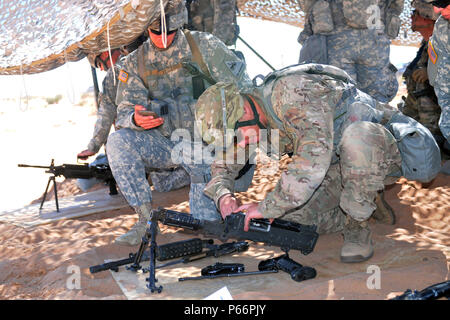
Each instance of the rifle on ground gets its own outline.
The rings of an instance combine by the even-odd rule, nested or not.
[[[403,294],[392,299],[393,300],[433,300],[438,299],[442,297],[447,297],[445,298],[450,299],[450,280],[444,282],[432,285],[420,291],[415,290],[413,291],[410,289],[406,290]]]
[[[245,265],[236,263],[227,264],[221,263],[217,263],[206,267],[201,270],[201,276],[179,278],[178,281],[198,280],[219,278],[220,277],[235,277],[253,275],[258,275],[270,273],[277,273],[279,269],[272,269],[255,271],[245,272]]]
[[[187,263],[208,257],[218,257],[236,252],[242,252],[248,249],[248,242],[238,242],[226,243],[219,245],[214,244],[212,239],[206,240],[202,240],[198,238],[186,240],[165,244],[156,247],[156,259],[159,261],[164,261],[177,258],[181,258],[181,259],[155,266],[155,269],[161,268],[180,263]],[[103,271],[110,270],[117,272],[120,266],[131,264],[136,260],[137,253],[130,253],[128,258],[121,259],[90,267],[89,269],[92,274]],[[141,262],[150,260],[150,251],[146,250],[142,255],[140,261]],[[202,250],[206,247],[206,251]]]
[[[310,226],[300,224],[279,219],[274,219],[271,224],[268,219],[251,219],[250,224],[249,231],[243,231],[244,225],[245,214],[241,213],[235,213],[226,217],[223,222],[215,221],[201,220],[193,218],[190,214],[159,208],[152,211],[157,220],[161,222],[165,225],[188,229],[201,233],[209,237],[217,238],[224,242],[231,238],[239,240],[250,240],[280,247],[283,251],[287,252],[291,249],[299,250],[302,254],[306,255],[312,252],[318,238],[318,234],[314,225]]]
[[[50,166],[38,166],[34,165],[18,164],[18,167],[23,167],[47,169],[46,173],[52,174],[48,181],[40,207],[41,210],[46,199],[46,196],[51,182],[53,182],[57,212],[59,212],[59,208],[55,178],[59,176],[63,176],[67,179],[77,178],[78,179],[85,179],[96,178],[103,181],[109,185],[109,194],[114,195],[118,194],[116,186],[116,182],[114,178],[111,170],[108,164],[101,164],[93,165],[85,164],[81,165],[69,164],[65,164],[58,166],[54,166],[54,159],[52,159]]]

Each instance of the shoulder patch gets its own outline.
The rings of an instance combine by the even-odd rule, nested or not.
[[[225,61],[225,63],[229,70],[237,77],[239,76],[245,67],[245,64],[241,61]]]
[[[128,73],[123,70],[120,70],[119,74],[118,79],[124,83],[127,83],[128,79]]]
[[[433,47],[431,40],[430,40],[428,44],[428,55],[430,59],[433,64],[437,64],[436,63],[438,57]]]

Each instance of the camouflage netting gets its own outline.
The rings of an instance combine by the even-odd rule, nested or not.
[[[60,66],[69,61],[77,61],[85,57],[88,53],[102,51],[108,48],[108,33],[111,48],[116,48],[131,42],[144,31],[149,21],[160,14],[160,0],[75,0],[71,1],[55,0],[6,0],[0,2],[0,75],[32,74],[47,71]],[[296,0],[237,0],[240,11],[239,15],[275,21],[303,27],[304,15],[300,10]],[[418,45],[421,39],[420,34],[412,32],[410,26],[411,0],[405,0],[405,9],[401,16],[402,25],[399,37],[395,40],[393,44],[406,45]],[[169,0],[162,0],[165,5]]]
[[[251,17],[285,23],[303,28],[304,25],[305,15],[300,9],[296,0],[238,0],[238,5],[240,12],[240,16]],[[412,10],[411,4],[411,0],[405,0],[404,10],[400,17],[402,22],[401,28],[398,37],[393,42],[393,44],[400,45],[408,45],[419,46],[422,38],[419,33],[412,32],[410,18]]]
[[[0,23],[1,27],[0,38],[0,74],[6,75],[21,74],[32,74],[50,70],[60,66],[69,61],[77,61],[83,58],[90,52],[97,52],[108,48],[108,33],[110,48],[117,48],[130,42],[140,35],[146,28],[150,19],[160,15],[160,0],[75,0],[71,1],[53,0],[13,0],[0,2]],[[163,0],[164,5],[169,0]]]

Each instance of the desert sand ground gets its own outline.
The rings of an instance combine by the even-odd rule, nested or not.
[[[450,189],[449,176],[439,174],[435,181],[425,186],[402,178],[386,190],[386,199],[396,212],[397,223],[392,226],[370,222],[374,234],[375,254],[368,262],[353,264],[342,264],[339,260],[339,251],[343,240],[340,234],[323,235],[319,239],[314,252],[306,256],[291,255],[295,260],[317,269],[317,278],[302,283],[301,290],[285,275],[278,274],[280,286],[267,286],[266,290],[244,292],[232,297],[239,299],[389,299],[409,288],[422,289],[432,284],[448,280],[450,275]],[[125,257],[137,248],[121,247],[113,244],[113,239],[125,232],[135,223],[137,218],[130,207],[91,215],[82,218],[59,221],[28,229],[0,222],[0,299],[127,299],[109,271],[93,274],[89,273],[89,267],[101,263],[106,259],[117,259]],[[1,182],[1,210],[10,209],[38,201],[44,190],[48,175],[41,170],[17,168],[17,163],[25,163],[47,165],[53,157],[57,164],[76,162],[76,153],[84,149],[90,137],[95,119],[95,110],[91,96],[76,105],[63,100],[57,105],[47,105],[43,99],[30,99],[25,110],[18,108],[18,101],[4,101],[0,116],[2,163],[0,170]],[[259,165],[251,189],[239,195],[242,201],[259,200],[274,187],[283,164],[275,174],[267,166]],[[188,187],[165,194],[155,194],[155,205],[188,212]],[[188,238],[193,236],[178,229],[161,226],[160,244]],[[58,188],[60,196],[82,193],[73,180],[58,180]],[[81,284],[79,289],[71,289],[68,285],[70,267],[75,265],[81,269]],[[382,271],[379,286],[371,289],[367,284],[374,266]],[[273,256],[281,252],[275,248],[258,245],[255,252],[264,257]],[[244,286],[247,280],[241,279]]]

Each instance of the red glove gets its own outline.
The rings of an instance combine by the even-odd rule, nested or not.
[[[146,111],[145,107],[141,105],[135,105],[135,107],[134,120],[137,125],[145,129],[151,129],[159,126],[163,124],[165,120],[161,117],[157,117],[157,115],[156,114],[152,112]]]
[[[87,149],[83,151],[78,154],[77,157],[78,159],[85,160],[89,157],[93,155],[95,155],[95,153]]]

